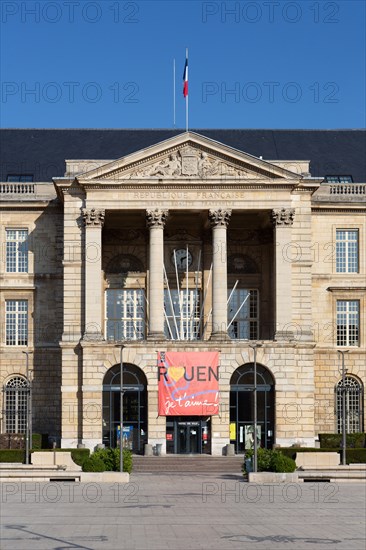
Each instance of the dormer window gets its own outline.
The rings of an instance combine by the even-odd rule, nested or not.
[[[7,182],[12,182],[12,183],[16,182],[25,183],[33,182],[34,178],[35,177],[31,174],[8,174],[7,177]]]
[[[326,176],[325,177],[325,182],[328,183],[353,183],[353,179],[351,175],[328,175]]]

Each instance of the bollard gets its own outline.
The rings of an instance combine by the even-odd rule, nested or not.
[[[153,446],[150,444],[145,444],[144,447],[144,455],[147,456],[153,456]]]

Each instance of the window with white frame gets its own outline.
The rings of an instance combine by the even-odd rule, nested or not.
[[[11,273],[11,272],[24,273],[28,272],[28,229],[6,229],[6,272]]]
[[[106,336],[107,340],[135,340],[144,339],[145,335],[145,294],[143,289],[106,289]]]
[[[165,324],[165,335],[168,339],[175,340],[196,340],[200,338],[200,295],[198,290],[194,289],[183,289],[179,291],[175,289],[165,289],[164,294]]]
[[[228,300],[230,296],[230,299],[228,303],[228,334],[232,339],[249,340],[254,340],[258,338],[258,334],[259,314],[258,309],[259,305],[258,294],[258,290],[254,289],[235,289],[234,291],[228,290]]]
[[[359,346],[359,300],[337,300],[337,346]]]
[[[26,429],[26,422],[28,399],[28,394],[29,388],[26,380],[19,376],[15,376],[6,383],[4,388],[5,398],[5,433],[25,433]]]
[[[345,377],[345,384],[343,384],[343,380],[340,380],[336,386],[336,406],[337,428],[338,433],[342,433],[343,417],[343,400],[344,398],[345,410],[345,415],[346,433],[355,433],[363,431],[362,421],[363,419],[362,408],[363,386],[358,380],[349,375]]]
[[[336,273],[357,273],[359,268],[358,252],[359,246],[359,241],[358,230],[336,229]]]
[[[6,309],[5,313],[6,317],[6,345],[13,346],[26,346],[28,343],[28,300],[6,300]]]

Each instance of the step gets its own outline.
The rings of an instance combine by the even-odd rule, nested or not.
[[[243,464],[243,457],[239,456],[235,457],[217,457],[207,456],[172,455],[168,456],[152,457],[135,456],[133,460],[133,472],[177,472],[232,473],[241,473]]]

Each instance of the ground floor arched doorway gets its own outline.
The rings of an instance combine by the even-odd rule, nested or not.
[[[234,444],[236,453],[241,453],[254,447],[254,401],[253,397],[254,387],[254,363],[249,363],[239,367],[232,375],[230,383],[230,442]],[[268,369],[261,365],[257,364],[257,438],[258,446],[266,448],[271,448],[274,442],[274,379]]]
[[[123,367],[123,436],[124,446],[136,453],[142,453],[147,439],[147,380],[145,375],[142,370],[133,364],[125,363]],[[115,365],[106,372],[103,382],[103,443],[108,447],[117,447],[120,431],[120,365]]]

